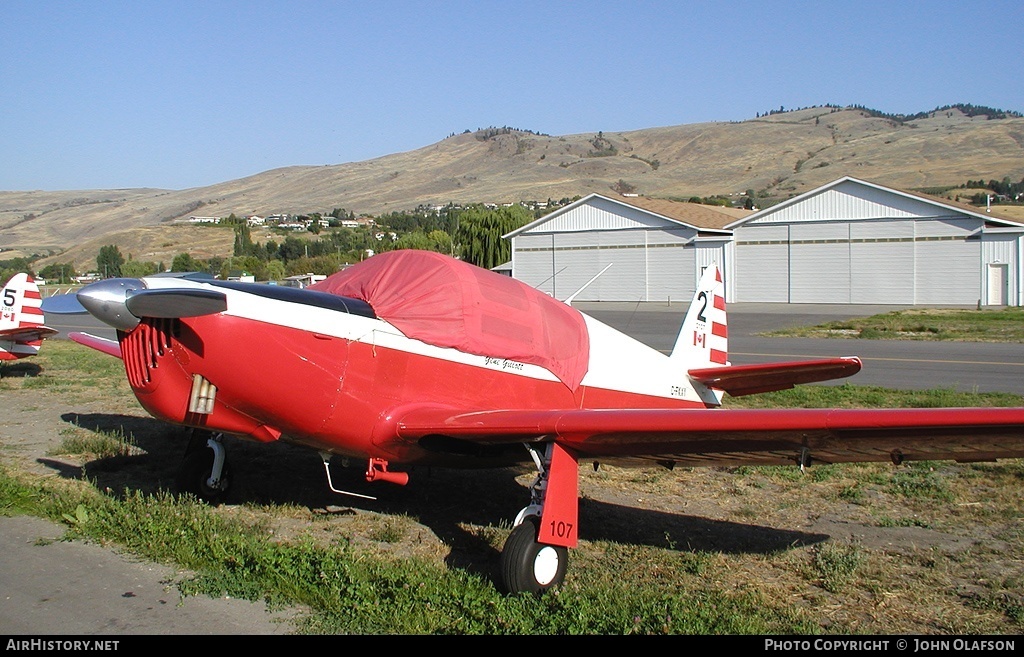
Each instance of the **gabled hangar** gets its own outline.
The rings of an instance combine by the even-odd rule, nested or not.
[[[747,302],[929,305],[1022,305],[1021,266],[1024,225],[993,213],[938,198],[906,192],[847,177],[755,213],[728,226],[733,232],[735,254],[728,293],[732,301]]]
[[[1024,259],[1024,225],[1000,215],[943,199],[897,190],[847,176],[777,205],[756,212],[636,197],[612,197],[592,194],[504,236],[512,241],[511,275],[562,300],[574,294],[579,301],[689,301],[701,273],[708,264],[718,263],[725,278],[727,301],[736,302],[932,305],[1024,305],[1022,266]]]
[[[579,301],[674,301],[689,302],[701,273],[707,264],[729,262],[732,233],[725,226],[751,212],[690,203],[632,197],[612,197],[592,194],[503,236],[512,242],[512,276],[559,299],[565,299],[572,295]]]

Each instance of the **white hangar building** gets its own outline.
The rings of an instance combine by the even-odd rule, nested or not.
[[[512,241],[512,276],[564,300],[575,293],[580,301],[689,301],[704,266],[718,262],[724,273],[727,301],[742,302],[938,305],[1023,305],[1024,224],[972,207],[846,177],[758,212],[632,197],[614,198],[593,194],[505,235]]]
[[[610,197],[592,194],[503,236],[512,242],[511,272],[513,277],[563,300],[573,295],[580,301],[677,301],[689,303],[703,268],[714,262],[727,262],[730,258],[732,234],[725,226],[747,215],[751,211],[689,203],[633,197]]]
[[[930,305],[1022,305],[1021,268],[1024,225],[986,211],[932,197],[909,193],[846,177],[758,212],[727,226],[734,232],[734,253],[727,292],[731,301],[809,303]]]

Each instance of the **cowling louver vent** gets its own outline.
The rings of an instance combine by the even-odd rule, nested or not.
[[[129,382],[134,389],[146,389],[153,380],[153,371],[159,367],[162,360],[170,356],[174,339],[180,335],[180,319],[146,318],[121,340],[122,356]]]

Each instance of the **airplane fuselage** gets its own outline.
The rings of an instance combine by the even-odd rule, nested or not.
[[[408,463],[434,463],[450,465],[494,465],[493,461],[520,460],[527,455],[524,450],[481,451],[474,455],[447,453],[398,440],[388,418],[397,411],[423,407],[468,411],[493,409],[670,408],[703,407],[715,399],[688,379],[685,368],[665,355],[589,317],[585,319],[591,342],[589,367],[581,384],[574,391],[544,368],[495,355],[473,354],[408,338],[385,320],[317,305],[293,302],[218,284],[156,278],[145,281],[149,289],[190,287],[214,289],[227,295],[227,312],[194,317],[144,320],[135,328],[118,333],[130,385],[143,407],[154,416],[175,423],[235,434],[263,441],[284,439],[343,456],[382,458]]]

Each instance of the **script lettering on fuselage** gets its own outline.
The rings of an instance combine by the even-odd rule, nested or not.
[[[494,367],[503,370],[523,371],[524,367],[524,364],[519,362],[499,358],[485,357],[485,365],[489,367]]]

